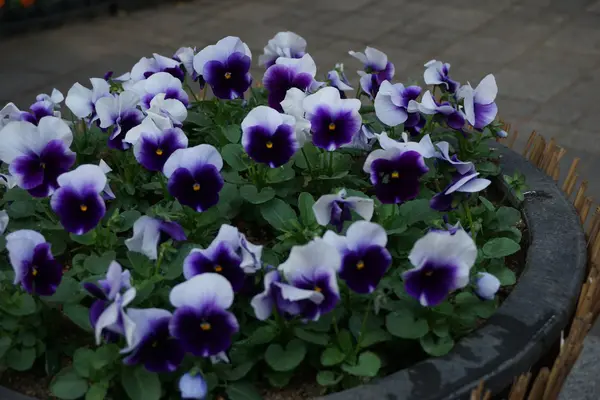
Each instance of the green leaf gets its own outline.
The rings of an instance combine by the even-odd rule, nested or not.
[[[253,185],[245,185],[240,188],[240,194],[244,199],[253,204],[261,204],[266,202],[270,200],[275,197],[275,190],[270,187],[263,187],[259,194],[257,188]]]
[[[199,245],[191,243],[185,243],[178,251],[176,256],[167,264],[162,268],[164,272],[164,278],[167,280],[174,280],[178,278],[182,275],[183,271],[183,263],[185,259],[193,248],[200,247]]]
[[[336,385],[343,379],[343,375],[337,374],[336,374],[332,371],[319,371],[316,378],[318,384],[322,386],[332,386]]]
[[[500,282],[501,286],[510,286],[516,284],[516,276],[514,272],[503,264],[497,265],[489,267],[487,272],[495,276]]]
[[[303,169],[308,169],[304,155],[305,154],[309,161],[310,165],[313,169],[317,168],[319,162],[319,158],[320,154],[318,149],[311,143],[306,143],[303,148],[304,152],[300,151],[296,152],[295,156],[293,157],[294,163],[298,168]]]
[[[85,395],[88,389],[88,384],[86,380],[78,375],[73,368],[67,367],[60,371],[54,378],[50,385],[50,389],[53,395],[61,399],[70,400],[77,399]]]
[[[8,212],[11,219],[13,218],[17,219],[30,217],[35,215],[36,207],[36,202],[30,198],[30,199],[22,201],[14,202],[8,207]]]
[[[392,339],[392,335],[382,329],[371,330],[366,332],[361,339],[360,346],[362,348],[366,348],[378,343],[389,341]]]
[[[330,341],[329,335],[322,333],[312,332],[308,330],[302,328],[296,327],[294,331],[295,336],[307,342],[323,346],[326,346]]]
[[[341,368],[344,371],[350,374],[355,376],[366,377],[376,377],[381,367],[381,360],[375,353],[367,351],[359,355],[358,361],[356,365],[343,364]]]
[[[24,347],[20,349],[12,348],[7,352],[5,361],[7,366],[17,371],[26,371],[32,367],[36,357],[36,349],[31,347]]]
[[[520,245],[512,240],[507,238],[495,238],[487,242],[483,247],[483,253],[485,258],[499,258],[508,256],[515,253],[520,250]]]
[[[27,347],[31,347],[35,345],[36,343],[36,338],[35,334],[31,331],[26,331],[21,334],[19,338],[23,346]]]
[[[282,388],[288,385],[290,381],[293,376],[293,371],[282,372],[272,371],[268,371],[265,373],[272,387]]]
[[[49,302],[60,303],[68,303],[79,302],[81,293],[81,284],[73,278],[67,276],[63,276],[62,280],[56,291],[52,296],[42,297],[45,301]]]
[[[132,228],[135,222],[141,217],[141,213],[136,210],[127,210],[119,215],[120,221],[119,232],[123,232],[128,230]]]
[[[447,354],[454,346],[454,340],[450,336],[440,337],[430,333],[420,338],[420,343],[422,347],[425,352],[432,356],[438,357]]]
[[[89,309],[79,304],[66,304],[64,307],[63,312],[69,319],[81,328],[87,332],[91,332],[92,330],[89,320]]]
[[[439,213],[430,207],[430,201],[427,199],[418,199],[416,200],[409,201],[403,204],[399,207],[400,213],[408,225],[412,225],[418,222],[429,222],[438,218],[439,218]]]
[[[91,362],[91,365],[94,370],[101,370],[106,366],[114,362],[118,358],[120,357],[119,350],[118,346],[113,344],[109,344],[101,347],[96,350],[94,357]]]
[[[284,231],[290,224],[290,221],[297,221],[297,216],[293,209],[286,203],[282,199],[275,198],[260,206],[260,210],[262,217],[272,226],[276,229]]]
[[[242,146],[237,144],[228,144],[223,147],[221,151],[221,155],[227,164],[234,170],[239,172],[248,169],[248,164],[245,160],[245,154],[244,150]]]
[[[313,209],[315,202],[314,198],[311,194],[306,192],[301,192],[298,198],[298,206],[300,213],[300,217],[302,224],[306,227],[312,226],[316,224],[316,218]]]
[[[251,346],[265,344],[270,342],[277,337],[278,331],[277,327],[270,325],[266,325],[258,328],[243,342]]]
[[[85,399],[86,400],[104,400],[106,399],[106,395],[108,391],[108,384],[104,383],[100,382],[102,383],[94,383],[89,389],[86,394]]]
[[[521,219],[521,215],[520,211],[516,209],[511,207],[506,207],[504,206],[499,208],[496,212],[496,217],[502,226],[513,226],[517,224]]]
[[[222,129],[224,135],[230,143],[238,143],[241,137],[241,127],[238,125],[230,125]]]
[[[249,361],[240,364],[229,370],[223,371],[223,377],[227,380],[232,381],[236,381],[241,379],[245,377],[251,370],[255,363],[251,361]]]
[[[8,313],[15,316],[25,316],[30,315],[36,312],[37,307],[35,301],[33,297],[27,293],[20,293],[13,303],[9,306],[3,309]]]
[[[127,257],[131,264],[134,271],[138,274],[142,276],[147,278],[153,273],[154,269],[154,264],[152,260],[151,260],[145,255],[141,253],[130,251],[127,252]]]
[[[354,346],[351,333],[347,330],[346,329],[342,329],[337,336],[337,341],[340,347],[340,348],[343,352],[348,354],[352,351]]]
[[[265,355],[265,360],[272,369],[276,371],[290,371],[297,367],[303,360],[306,354],[306,345],[301,340],[293,339],[288,344],[285,349],[280,344],[271,344],[267,349]]]
[[[429,330],[429,326],[427,320],[423,318],[418,318],[408,311],[404,311],[400,312],[394,312],[387,315],[386,320],[386,327],[389,333],[395,336],[406,339],[417,339],[427,334]]]
[[[84,262],[84,268],[90,272],[95,275],[105,275],[111,262],[115,260],[117,254],[113,251],[109,251],[99,256],[95,255],[91,255],[86,258]]]
[[[187,117],[185,121],[187,123],[191,123],[198,126],[203,127],[212,124],[212,122],[210,118],[206,113],[201,111],[197,112],[189,111],[187,115]]]
[[[236,382],[231,384],[227,385],[226,389],[226,393],[229,400],[263,400],[262,396],[253,385],[245,382]]]
[[[82,347],[76,350],[73,356],[73,367],[79,376],[86,378],[90,377],[91,370],[92,368],[91,364],[93,361],[95,356],[95,352],[91,349]]]
[[[94,229],[91,231],[83,235],[76,235],[71,233],[70,236],[71,240],[77,243],[85,245],[91,245],[95,244],[96,239],[97,235]]]
[[[159,400],[161,396],[161,384],[157,374],[149,372],[139,365],[138,367],[132,368],[123,368],[121,374],[121,383],[131,400]]]
[[[342,363],[346,359],[346,355],[336,346],[328,347],[322,353],[320,358],[322,365],[327,366],[331,366],[336,365]]]
[[[12,343],[12,339],[8,336],[4,336],[0,337],[0,359],[3,357],[10,347]]]
[[[493,211],[495,210],[495,206],[488,200],[485,197],[479,196],[479,199],[487,210],[489,211]]]
[[[290,163],[281,166],[276,168],[270,168],[267,172],[266,178],[269,183],[279,183],[291,180],[295,177],[295,172],[293,168]]]

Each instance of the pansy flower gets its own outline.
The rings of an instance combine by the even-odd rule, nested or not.
[[[296,137],[295,126],[295,119],[289,115],[281,114],[273,108],[262,106],[258,106],[250,111],[241,123],[242,133],[242,144],[246,152],[254,161],[266,164],[273,168],[280,167],[289,161],[299,147]]]
[[[136,92],[130,91],[124,91],[119,94],[115,94],[99,99],[96,105],[96,111],[100,121],[100,128],[104,129],[113,128],[108,141],[109,147],[119,150],[126,150],[131,146],[123,140],[127,132],[141,123],[144,117],[143,113],[137,108],[140,98]]]
[[[219,193],[225,184],[219,171],[223,168],[223,160],[217,149],[210,145],[202,144],[191,148],[176,150],[169,158],[163,168],[163,172],[168,179],[168,190],[182,205],[186,205],[199,212],[205,211],[219,202]]]
[[[54,294],[62,279],[62,267],[53,257],[51,251],[51,246],[39,232],[25,229],[12,232],[6,236],[6,247],[11,265],[15,273],[14,285],[21,284],[24,290],[29,293],[44,296],[50,296]]]
[[[21,121],[21,112],[15,104],[11,102],[5,105],[0,111],[0,131],[9,123],[15,121]]]
[[[347,98],[345,92],[354,90],[351,86],[344,72],[343,64],[336,64],[335,69],[328,72],[327,76],[327,80],[330,86],[334,87],[339,90],[341,99]]]
[[[110,186],[110,184],[108,180],[108,173],[112,172],[112,168],[103,160],[101,159],[99,163],[99,166],[104,174],[107,176],[107,182],[102,192],[101,193],[102,198],[105,200],[114,200],[116,197],[113,191]]]
[[[150,101],[150,107],[147,111],[147,113],[152,113],[162,115],[170,119],[174,126],[181,127],[186,119],[188,114],[186,106],[180,101],[176,99],[167,99],[165,93],[159,93]]]
[[[139,125],[127,132],[124,141],[133,144],[133,150],[136,160],[145,168],[151,171],[162,171],[164,165],[169,158],[176,150],[186,148],[188,144],[188,139],[184,132],[179,128],[174,127],[170,118],[149,112],[148,115]]]
[[[158,94],[164,94],[164,99],[174,99],[180,101],[183,105],[187,107],[189,103],[189,99],[188,95],[183,88],[182,83],[180,80],[165,72],[158,72],[149,77],[148,79],[140,81],[131,86],[131,90],[137,93],[141,98],[141,105],[144,110],[148,110],[151,106],[151,102]]]
[[[125,308],[135,299],[136,293],[136,289],[132,287],[128,289],[123,293],[117,293],[112,302],[107,302],[104,306],[104,308],[97,318],[94,316],[96,320],[94,328],[96,343],[100,344],[102,337],[108,332],[124,336],[128,346],[132,346],[134,342],[135,324],[133,320],[127,315]],[[91,309],[90,312],[99,311]]]
[[[418,112],[409,112],[407,109],[409,102],[417,99],[421,92],[420,86],[411,86],[405,87],[400,83],[392,85],[388,80],[382,82],[374,101],[375,111],[376,115],[380,121],[389,126],[396,126],[402,124],[409,126],[414,126],[419,122],[420,116]]]
[[[200,374],[196,373],[189,373],[189,372],[181,376],[178,384],[182,399],[188,399],[201,400],[205,398],[208,392],[208,390],[206,382]]]
[[[57,109],[59,108],[59,104],[64,100],[64,95],[57,89],[54,88],[51,95],[43,94],[36,95],[36,102],[30,106],[29,112],[21,111],[19,120],[30,122],[37,126],[42,118],[46,116],[54,116],[60,118],[61,114]]]
[[[446,122],[451,128],[459,130],[463,128],[465,121],[465,116],[461,111],[456,109],[448,102],[439,103],[433,96],[429,90],[424,93],[420,104],[415,100],[410,100],[408,107],[408,112],[420,112],[427,115],[441,115]]]
[[[320,316],[333,310],[340,299],[339,289],[337,281],[337,273],[341,266],[341,258],[339,253],[330,245],[322,239],[318,238],[305,245],[292,247],[288,259],[278,267],[288,283],[276,283],[283,299],[296,304],[297,313],[306,320],[318,320]]]
[[[8,211],[2,210],[0,212],[0,235],[3,235],[8,225],[9,221],[9,216],[7,212]]]
[[[73,135],[67,124],[61,119],[54,117],[44,117],[40,121],[38,126],[22,121],[10,123],[2,129],[2,140],[0,144],[0,160],[9,165],[9,172],[16,180],[18,186],[26,190],[35,197],[44,197],[52,194],[58,186],[57,178],[74,164],[76,155],[69,148],[73,140]]]
[[[306,93],[297,88],[292,88],[288,90],[284,99],[281,103],[282,108],[285,114],[289,115],[295,118],[295,125],[296,137],[299,147],[302,147],[310,138],[311,122],[307,120],[303,106],[303,100],[307,97]]]
[[[193,65],[193,60],[196,53],[196,49],[189,47],[181,47],[174,53],[173,59],[180,62],[183,66],[185,68],[185,72],[191,77],[193,81],[198,81],[199,77],[198,73],[194,70]]]
[[[64,96],[61,91],[60,92],[57,88],[53,89],[50,95],[43,93],[36,96],[36,101],[49,101],[54,107],[55,108],[59,107],[59,105],[63,100],[64,102]]]
[[[449,142],[441,141],[434,145],[440,150],[437,154],[437,158],[443,160],[453,166],[459,174],[465,174],[473,169],[474,167],[472,162],[467,162],[459,160],[456,154],[450,156],[449,152],[450,148]]]
[[[84,234],[96,227],[106,212],[106,206],[101,194],[106,186],[107,180],[106,175],[98,165],[85,164],[78,167],[74,170],[63,174],[58,177],[57,181],[60,187],[53,195],[50,203],[53,210],[58,216],[61,223],[68,232],[78,235]]]
[[[233,304],[234,294],[230,282],[220,274],[214,273],[206,273],[195,276],[191,279],[177,285],[171,290],[169,298],[171,303],[176,309],[169,326],[170,334],[180,341],[185,351],[199,357],[207,357],[216,355],[228,349],[231,345],[233,335],[239,331],[239,325],[235,315],[226,310]]]
[[[217,273],[227,278],[235,292],[241,291],[246,278],[246,273],[254,273],[260,264],[260,258],[262,250],[262,246],[257,246],[250,244],[239,232],[236,228],[229,225],[222,225],[216,237],[207,249],[193,249],[185,259],[183,265],[183,271],[185,279],[190,279],[197,275],[207,273]]]
[[[495,100],[498,90],[494,76],[491,74],[484,77],[477,87],[473,89],[470,84],[464,85],[458,90],[457,94],[459,98],[464,100],[463,105],[467,121],[476,129],[481,130],[495,120],[498,109]]]
[[[183,81],[185,76],[184,72],[181,67],[181,62],[155,53],[152,58],[142,57],[133,67],[129,78],[135,82],[144,80],[155,74],[155,73],[162,72],[168,73],[178,80]]]
[[[376,137],[374,133],[371,128],[364,124],[363,124],[361,128],[353,137],[351,142],[341,147],[350,148],[364,151],[368,151],[372,149]]]
[[[499,279],[495,276],[489,273],[485,272],[479,272],[474,279],[475,292],[478,297],[483,300],[493,300],[501,285]]]
[[[435,60],[431,60],[424,65],[426,69],[424,73],[424,80],[427,85],[439,85],[445,91],[451,93],[455,93],[459,86],[459,82],[452,80],[449,76],[450,64]]]
[[[397,148],[391,148],[386,150],[376,150],[369,154],[363,168],[365,172],[369,173],[371,182],[375,187],[376,196],[383,204],[391,204],[402,203],[416,198],[419,192],[420,183],[419,178],[429,170],[424,161],[423,157],[419,152],[412,150],[404,150]]]
[[[250,50],[246,44],[236,37],[229,36],[220,40],[214,45],[209,45],[195,55],[193,63],[194,69],[211,87],[213,92],[216,97],[229,100],[243,97],[244,93],[250,86],[252,82],[252,78],[249,72],[251,65],[252,56]]]
[[[469,282],[469,274],[477,256],[477,248],[472,238],[463,230],[459,230],[453,236],[447,232],[433,231],[429,232],[415,243],[409,255],[409,259],[414,268],[403,273],[405,288],[408,294],[419,301],[421,305],[433,307],[440,304],[454,290],[465,287]]]
[[[13,187],[17,186],[17,179],[12,176],[9,174],[0,174],[0,186],[4,186],[8,189],[12,189]]]
[[[254,296],[251,301],[251,305],[254,311],[256,318],[263,321],[269,318],[273,311],[274,307],[277,307],[278,311],[283,312],[285,311],[285,307],[280,307],[283,302],[293,304],[284,300],[281,295],[281,289],[275,284],[284,282],[279,271],[275,270],[272,270],[266,273],[263,281],[264,291]]]
[[[354,211],[365,220],[370,221],[373,215],[374,209],[374,201],[368,198],[353,196],[347,197],[346,189],[342,189],[336,194],[330,194],[321,196],[313,205],[313,210],[317,223],[323,226],[330,224],[336,227],[337,231],[341,232],[344,222],[352,220],[351,211]]]
[[[332,151],[342,146],[351,142],[353,137],[359,130],[362,123],[362,119],[359,112],[361,105],[360,100],[356,99],[341,99],[339,92],[336,88],[330,87],[326,87],[307,97],[303,100],[303,107],[306,113],[307,119],[311,122],[312,140],[314,145],[325,150]]]
[[[273,38],[269,40],[267,45],[264,49],[264,54],[259,56],[259,65],[264,65],[266,69],[275,64],[277,59],[281,57],[290,58],[300,58],[305,55],[307,43],[305,39],[295,33],[287,31],[289,32],[278,32]]]
[[[364,53],[351,51],[350,50],[349,54],[363,63],[364,67],[364,71],[357,71],[360,76],[360,83],[362,90],[373,99],[375,98],[383,81],[392,79],[395,73],[395,68],[393,64],[389,62],[386,54],[372,47],[367,47]]]
[[[491,183],[490,179],[478,178],[479,174],[471,163],[470,169],[463,174],[458,173],[454,174],[451,183],[441,192],[435,195],[430,201],[430,207],[438,211],[445,212],[450,211],[456,207],[454,194],[458,192],[467,194],[476,193],[487,188]]]
[[[174,372],[179,366],[183,360],[185,353],[179,341],[170,336],[169,325],[173,315],[167,310],[153,308],[147,309],[134,309],[132,308],[127,310],[127,315],[131,320],[135,327],[133,331],[132,342],[129,346],[121,351],[122,354],[131,353],[122,361],[127,365],[133,365],[142,364],[148,371],[157,373],[166,372]]]
[[[438,157],[439,153],[434,146],[429,135],[429,134],[424,135],[418,143],[410,140],[406,132],[402,132],[402,141],[398,141],[391,138],[387,135],[387,131],[380,134],[375,134],[380,145],[384,150],[395,149],[399,149],[403,151],[411,150],[416,151],[426,158]]]
[[[331,231],[325,232],[324,240],[336,248],[342,257],[342,264],[339,274],[340,278],[344,280],[350,289],[361,294],[367,294],[373,292],[381,279],[392,263],[392,257],[386,248],[387,242],[387,235],[385,229],[377,224],[366,221],[357,221],[349,227],[345,236],[341,236]]]
[[[92,89],[89,89],[83,86],[79,83],[75,83],[68,92],[65,103],[75,116],[81,119],[88,118],[90,123],[95,122],[98,118],[95,107],[97,102],[100,98],[110,96],[110,85],[106,80],[99,78],[91,78]]]
[[[183,241],[187,239],[183,229],[178,223],[165,221],[147,216],[142,216],[135,221],[133,228],[133,236],[125,240],[125,244],[129,251],[141,253],[152,260],[156,260],[158,256],[157,248],[159,243],[171,239],[178,241]]]
[[[305,54],[302,58],[298,59],[281,57],[277,59],[276,63],[267,69],[263,78],[263,84],[268,92],[268,100],[269,106],[279,111],[283,111],[280,104],[285,98],[288,90],[295,87],[303,91],[308,90],[313,84],[317,69],[314,61],[309,54]]]

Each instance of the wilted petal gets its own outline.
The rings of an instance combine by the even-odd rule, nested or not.
[[[194,374],[186,373],[180,378],[179,383],[179,390],[181,393],[182,399],[197,399],[199,400],[204,399],[207,394],[207,385],[205,381],[200,374]]]

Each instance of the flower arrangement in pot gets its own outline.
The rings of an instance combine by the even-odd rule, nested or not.
[[[424,79],[430,90],[394,82],[394,64],[375,48],[349,53],[363,64],[356,99],[340,63],[319,82],[316,67],[301,36],[283,31],[270,40],[258,62],[266,67],[261,87],[252,86],[250,48],[237,37],[227,37],[201,50],[181,48],[171,59],[157,54],[140,60],[127,75],[91,79],[91,89],[77,82],[66,94],[40,95],[27,112],[9,103],[0,113],[0,160],[4,163],[1,223],[0,362],[5,368],[3,382],[23,371],[54,376],[47,389],[58,398],[114,399],[205,398],[254,399],[271,396],[276,388],[300,387],[316,395],[356,386],[428,357],[446,354],[461,336],[473,330],[498,307],[503,287],[515,284],[515,268],[510,257],[521,249],[520,212],[510,207],[490,183],[501,172],[488,140],[505,134],[496,118],[496,82],[490,74],[475,88],[451,80],[448,64],[433,60],[425,65]],[[524,183],[518,175],[509,180],[517,194]],[[64,119],[60,112],[63,99],[71,115]]]

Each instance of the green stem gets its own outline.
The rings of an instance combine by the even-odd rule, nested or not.
[[[330,151],[329,156],[328,168],[330,176],[331,175],[333,175],[333,164],[334,152],[332,151]]]
[[[333,322],[334,331],[336,335],[336,338],[339,337],[340,331],[339,332],[339,327],[337,321],[337,319],[335,315],[333,315],[332,324]]]
[[[164,197],[167,198],[169,197],[169,193],[166,182],[166,177],[162,175],[160,175],[159,179],[163,192]]]
[[[312,167],[310,163],[306,153],[303,147],[301,151],[302,153],[304,158],[310,175],[312,176]]]
[[[473,227],[473,221],[471,212],[467,201],[466,201],[462,203],[462,205],[469,223],[470,230],[473,240],[475,240],[475,233]]]
[[[185,85],[187,89],[188,89],[195,100],[197,102],[199,102],[200,101],[196,95],[194,91],[186,80]]]
[[[159,275],[160,271],[160,267],[164,258],[165,248],[161,245],[160,247],[159,254],[155,267],[154,274],[155,276]]]
[[[366,323],[367,323],[370,312],[373,299],[374,296],[370,296],[367,308],[365,311],[362,322],[361,327],[357,341],[356,347],[354,353],[354,357],[358,356],[364,332],[366,328]]]
[[[364,114],[371,113],[375,111],[375,106],[363,105],[360,110],[360,114]]]

